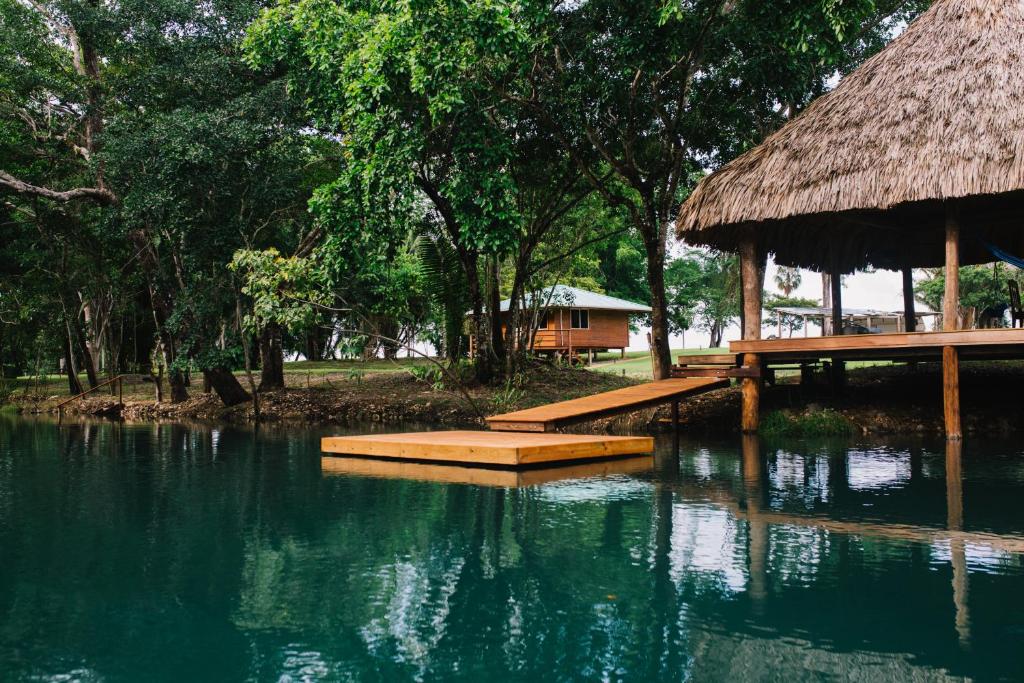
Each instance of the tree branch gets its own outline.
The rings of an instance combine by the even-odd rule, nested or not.
[[[0,190],[5,189],[16,194],[39,197],[63,203],[86,199],[94,201],[100,204],[111,205],[118,203],[118,198],[113,192],[105,188],[93,187],[81,187],[63,191],[58,191],[28,183],[18,179],[4,171],[0,170]]]

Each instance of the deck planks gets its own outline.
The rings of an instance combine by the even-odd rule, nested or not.
[[[533,432],[550,432],[562,426],[621,414],[676,401],[694,395],[729,386],[729,380],[718,378],[675,378],[638,385],[594,395],[486,418],[488,425],[494,431]]]
[[[730,342],[730,352],[764,354],[770,358],[772,354],[803,354],[827,356],[832,353],[872,352],[876,353],[929,351],[940,352],[942,347],[1008,347],[1009,351],[1019,352],[1024,349],[1024,329],[998,328],[957,331],[851,335],[764,340],[743,340]]]
[[[476,431],[440,431],[322,438],[321,451],[328,453],[421,461],[436,461],[510,467],[650,453],[655,449],[652,437],[520,433],[516,434]]]

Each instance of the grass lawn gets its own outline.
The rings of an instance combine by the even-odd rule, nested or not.
[[[590,368],[594,371],[618,374],[639,379],[651,379],[653,375],[653,369],[651,357],[649,351],[636,351],[626,353],[626,359],[620,359],[620,354],[615,352],[598,354],[595,364]],[[728,353],[728,348],[710,348],[708,349],[672,349],[671,354],[674,363],[676,357],[682,354],[693,355]]]
[[[637,379],[651,379],[653,375],[653,368],[649,352],[645,351],[627,352],[625,359],[621,359],[618,353],[612,352],[598,355],[594,365],[590,369],[594,371],[612,373]],[[682,354],[691,355],[718,354],[730,353],[728,348],[711,348],[707,349],[672,349],[671,354],[674,363],[677,357]],[[893,365],[892,361],[852,361],[847,363],[848,369]],[[783,370],[778,372],[778,376],[782,377],[799,374],[797,370]]]

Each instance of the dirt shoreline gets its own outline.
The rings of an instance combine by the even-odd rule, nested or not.
[[[942,434],[941,372],[935,364],[921,364],[914,368],[906,366],[868,368],[849,372],[847,388],[840,396],[822,379],[805,388],[789,377],[763,392],[762,414],[776,411],[792,418],[829,410],[841,417],[855,434]],[[262,422],[304,425],[340,425],[417,423],[445,427],[484,427],[483,419],[462,396],[402,373],[388,373],[337,383],[329,388],[295,388],[263,393],[259,402]],[[968,434],[1008,435],[1024,431],[1024,368],[1019,364],[985,363],[963,366],[961,388],[964,431]],[[615,375],[568,368],[545,368],[534,371],[519,384],[469,390],[477,409],[485,415],[593,394],[637,383]],[[198,394],[181,404],[157,404],[152,400],[126,399],[123,410],[112,397],[89,398],[66,406],[64,414],[122,419],[131,423],[159,420],[192,420],[239,424],[254,421],[252,403],[226,409],[214,395]],[[681,404],[680,424],[683,430],[697,434],[731,434],[739,430],[740,393],[736,386],[691,398]],[[570,431],[613,432],[655,431],[667,428],[668,408],[664,407],[576,426]],[[15,402],[18,411],[33,414],[55,413],[59,396],[40,400]]]

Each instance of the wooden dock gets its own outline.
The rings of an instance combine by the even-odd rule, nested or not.
[[[729,380],[718,378],[674,378],[624,388],[599,394],[486,418],[488,425],[494,431],[531,432],[551,432],[568,425],[635,411],[668,403],[674,403],[684,398],[729,386]]]
[[[513,434],[497,432],[467,431],[445,431],[336,437],[322,438],[321,450],[326,453],[366,456],[406,460],[464,463],[505,467],[519,467],[541,464],[652,453],[654,449],[654,440],[650,437],[574,435],[562,434]]]
[[[732,341],[729,350],[738,354],[757,354],[762,362],[774,362],[790,360],[810,360],[833,357],[847,360],[876,359],[894,360],[911,359],[940,359],[943,347],[956,348],[963,358],[1012,359],[1024,356],[1024,329],[1005,328],[932,332],[850,335],[784,339]]]
[[[394,479],[407,479],[439,483],[472,485],[505,488],[515,488],[540,485],[562,480],[647,472],[653,468],[654,458],[649,455],[526,469],[498,469],[449,464],[441,464],[367,458],[342,457],[334,456],[322,458],[322,473],[328,474]]]

